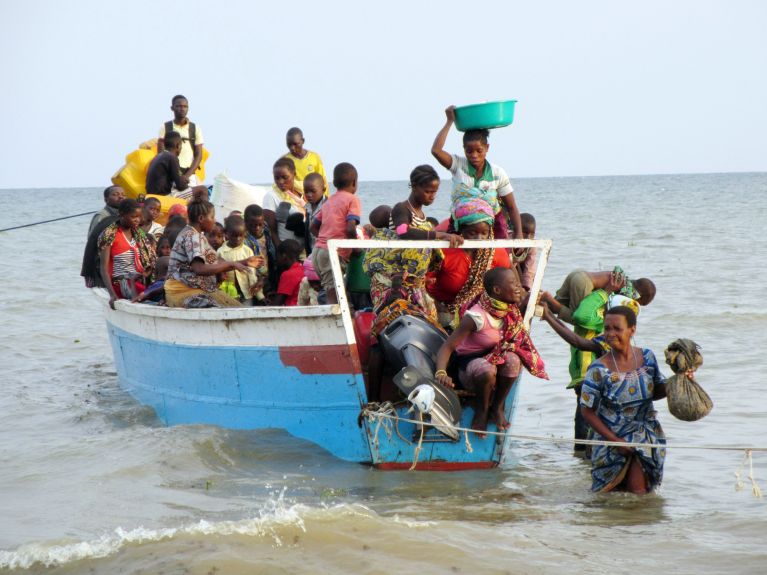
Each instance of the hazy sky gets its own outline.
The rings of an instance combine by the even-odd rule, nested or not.
[[[448,105],[509,98],[519,100],[514,125],[491,134],[490,160],[504,166],[512,177],[694,172],[767,171],[767,1],[512,1],[258,2],[236,1],[66,1],[0,0],[0,117],[2,121],[0,188],[105,186],[130,149],[156,135],[161,123],[171,118],[170,97],[180,92],[190,100],[190,118],[202,127],[209,150],[208,179],[224,169],[233,178],[255,183],[270,181],[273,161],[285,151],[284,134],[294,124],[305,130],[306,147],[320,153],[328,169],[341,160],[355,163],[363,180],[403,180],[418,163],[431,162],[430,147]],[[461,150],[457,132],[448,139],[449,150]]]

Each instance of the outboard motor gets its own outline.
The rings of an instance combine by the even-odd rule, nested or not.
[[[401,316],[391,323],[377,338],[388,364],[398,372],[394,377],[394,383],[422,413],[428,413],[432,422],[439,431],[454,440],[458,440],[459,434],[455,427],[459,425],[461,417],[460,401],[453,390],[438,383],[433,376],[436,366],[436,356],[439,349],[448,337],[426,320],[412,316]],[[423,392],[419,393],[415,389],[425,385],[432,386],[434,393],[428,411],[420,408],[418,398],[424,396]]]
[[[426,320],[413,316],[401,316],[392,322],[377,338],[386,359],[387,364],[397,371],[407,366],[413,367],[425,374],[433,374],[436,368],[436,355],[440,347],[446,341],[447,336]]]

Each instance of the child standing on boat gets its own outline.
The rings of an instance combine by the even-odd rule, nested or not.
[[[328,304],[334,304],[338,302],[327,243],[331,239],[356,238],[356,228],[361,219],[361,208],[360,201],[356,196],[358,177],[357,170],[352,164],[344,162],[337,165],[334,169],[334,174],[333,184],[337,190],[325,203],[312,223],[311,232],[317,236],[317,240],[312,255],[314,267],[321,279],[322,285],[326,292]],[[350,249],[338,250],[338,254],[344,268],[351,253]]]
[[[295,240],[284,240],[277,248],[277,265],[282,271],[280,275],[276,293],[272,297],[272,304],[279,306],[294,306],[298,305],[298,297],[301,283],[304,277],[304,269],[298,258],[303,250],[301,244]]]
[[[259,268],[257,273],[256,269],[249,267],[245,270],[233,270],[226,272],[225,278],[220,287],[227,294],[238,299],[244,306],[250,306],[254,304],[254,300],[260,301],[264,299],[263,289],[263,280],[259,280],[259,275],[265,275],[265,269]],[[254,256],[253,251],[244,244],[246,231],[244,219],[240,216],[229,216],[225,221],[225,230],[226,242],[217,249],[217,254],[222,260],[231,262],[245,260]]]
[[[264,270],[266,282],[265,285],[265,293],[270,293],[276,286],[277,281],[276,266],[276,249],[271,237],[271,233],[266,224],[262,207],[257,204],[250,204],[245,208],[244,217],[247,233],[244,244],[251,248],[255,255],[265,257],[265,263],[263,267],[258,269]]]
[[[509,237],[506,216],[502,207],[507,210],[514,229],[514,238],[522,239],[522,228],[519,211],[516,204],[511,184],[505,171],[499,166],[490,164],[486,158],[489,148],[488,137],[490,131],[486,129],[465,131],[463,138],[465,157],[448,153],[444,148],[448,133],[455,120],[455,106],[450,106],[445,110],[446,123],[438,133],[430,151],[440,164],[451,172],[453,185],[451,204],[461,197],[475,196],[484,200],[493,207],[495,218],[493,229],[495,238],[504,239]]]
[[[315,216],[317,216],[323,205],[326,200],[325,191],[325,182],[322,176],[318,172],[313,172],[308,174],[303,183],[304,197],[307,202],[305,206],[306,211],[305,220],[305,233],[304,237],[306,254],[310,255],[316,242],[316,237],[311,232],[311,224]]]

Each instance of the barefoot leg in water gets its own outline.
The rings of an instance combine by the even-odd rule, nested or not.
[[[644,494],[648,493],[647,479],[639,459],[638,455],[632,455],[625,481],[626,490],[635,494]]]

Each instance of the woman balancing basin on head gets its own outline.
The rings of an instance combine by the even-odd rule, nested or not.
[[[505,239],[509,237],[504,208],[507,212],[514,228],[514,238],[522,239],[522,231],[520,214],[515,201],[512,187],[507,174],[501,167],[490,163],[487,159],[489,148],[489,128],[511,124],[513,117],[514,101],[483,104],[458,108],[451,105],[445,110],[446,122],[435,138],[431,151],[440,164],[451,172],[453,188],[451,195],[451,203],[462,197],[481,198],[493,207],[495,218],[493,229],[495,239]],[[453,155],[444,150],[446,139],[453,122],[460,129],[465,130],[463,138],[464,156]],[[461,123],[461,113],[469,115],[471,122]]]

